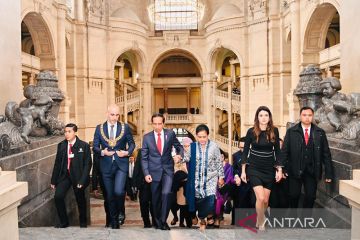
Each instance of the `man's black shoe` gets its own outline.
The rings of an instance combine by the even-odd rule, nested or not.
[[[152,224],[144,224],[144,228],[152,228]]]
[[[80,228],[87,228],[87,223],[80,223]]]
[[[161,230],[170,230],[170,228],[168,224],[167,223],[163,223],[162,226]]]
[[[120,229],[120,224],[118,223],[113,223],[111,226],[112,229]]]
[[[67,224],[58,224],[53,227],[57,228],[65,228],[69,227],[69,226],[68,222]]]

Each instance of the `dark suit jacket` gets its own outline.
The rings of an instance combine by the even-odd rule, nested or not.
[[[141,158],[142,160],[141,153],[141,149],[137,150],[139,151],[135,163],[133,174],[133,187],[135,187],[139,189],[145,184],[146,184],[144,177],[143,171],[142,169]]]
[[[302,128],[301,123],[299,123],[292,127],[287,130],[282,151],[282,157],[284,160],[284,164],[289,176],[299,178],[301,177],[304,162],[302,158],[303,158],[303,150],[305,145],[304,136]],[[316,178],[321,179],[322,177],[322,164],[325,168],[325,177],[328,179],[333,179],[333,170],[331,153],[329,147],[326,135],[324,130],[318,127],[314,123],[311,126],[311,136],[313,140],[314,148],[314,154],[313,158],[314,162],[314,173]]]
[[[183,148],[176,137],[175,132],[170,129],[164,129],[164,143],[163,154],[161,155],[158,150],[156,144],[155,136],[154,135],[154,130],[144,135],[143,140],[143,144],[141,152],[142,158],[142,165],[144,176],[151,175],[153,181],[160,181],[164,170],[169,176],[173,176],[174,172],[174,161],[171,155],[173,145],[175,148],[177,153],[183,157]]]
[[[98,153],[101,155],[101,151],[106,148],[110,151],[117,151],[122,150],[130,152],[127,157],[119,157],[116,153],[114,154],[115,158],[115,162],[116,162],[120,170],[124,172],[128,172],[129,164],[129,157],[135,149],[135,144],[130,128],[128,124],[124,124],[124,128],[123,130],[119,121],[117,124],[117,132],[115,138],[120,135],[121,131],[125,131],[123,137],[117,141],[115,147],[111,148],[109,145],[101,135],[100,130],[100,125],[97,126],[95,131],[93,143],[93,151]],[[101,156],[100,162],[100,168],[102,173],[107,173],[111,171],[112,161],[113,156]],[[103,125],[104,134],[109,139],[108,132],[107,121]]]
[[[71,160],[70,171],[70,177],[72,182],[74,186],[80,184],[86,187],[88,186],[90,177],[89,176],[92,164],[90,147],[89,144],[83,141],[76,137],[76,141],[72,148],[72,151],[75,157]],[[58,144],[58,147],[55,161],[51,180],[51,184],[56,186],[59,182],[65,178],[67,174],[68,152],[67,145],[68,147],[68,140],[64,140]]]

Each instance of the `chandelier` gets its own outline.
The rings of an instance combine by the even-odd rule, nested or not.
[[[199,21],[203,18],[205,8],[204,4],[197,0],[154,0],[154,2],[148,6],[148,14],[150,19],[155,25],[155,30],[168,30],[197,29],[197,25]]]

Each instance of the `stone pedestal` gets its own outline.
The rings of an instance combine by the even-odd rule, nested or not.
[[[339,186],[340,194],[347,198],[348,201],[351,207],[351,221],[352,225],[351,232],[351,239],[360,239],[360,228],[358,228],[358,227],[360,220],[360,171],[359,169],[357,170],[353,170],[353,180],[341,180]]]
[[[25,181],[29,183],[29,195],[23,199],[19,207],[19,217],[18,219],[20,227],[29,227],[52,226],[57,223],[58,219],[53,197],[55,192],[50,188],[50,182],[57,150],[57,144],[65,138],[61,137],[31,138],[31,144],[24,144],[11,149],[0,156],[0,166],[3,170],[12,171],[16,171],[17,180],[21,181]],[[70,189],[67,195],[66,200],[67,211],[69,217],[70,225],[79,225],[77,205],[72,189]],[[90,223],[90,210],[88,201],[88,219]],[[89,194],[87,194],[87,200],[89,201]]]
[[[16,182],[16,171],[0,171],[0,240],[6,240],[19,239],[18,226],[18,211],[17,207],[19,206],[21,199],[28,195],[28,184],[25,182]]]
[[[360,169],[360,152],[359,148],[354,141],[350,141],[344,140],[328,137],[328,140],[332,157],[335,180],[330,184],[325,183],[323,179],[318,183],[317,203],[322,206],[330,209],[336,212],[338,208],[342,210],[338,212],[338,215],[348,222],[350,223],[351,219],[351,211],[345,211],[346,208],[349,208],[349,203],[347,199],[339,193],[339,187],[341,180],[349,180],[353,179],[353,169]]]

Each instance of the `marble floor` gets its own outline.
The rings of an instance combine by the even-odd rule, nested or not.
[[[115,230],[104,228],[105,220],[105,216],[102,203],[103,200],[91,198],[91,226],[86,229],[81,229],[78,227],[71,227],[64,229],[56,229],[51,227],[31,228],[20,228],[20,240],[52,240],[63,239],[70,240],[74,239],[79,240],[83,239],[86,240],[114,240],[118,239],[143,240],[179,240],[184,239],[188,240],[193,239],[224,239],[228,240],[253,239],[286,239],[290,240],[301,239],[323,239],[346,240],[351,238],[349,229],[269,229],[264,232],[259,232],[255,233],[243,228],[230,226],[230,215],[225,215],[224,225],[219,229],[208,229],[203,232],[199,231],[196,225],[191,229],[176,227],[172,227],[171,231],[164,231],[153,229],[143,229],[138,202],[126,201],[126,220],[124,225],[119,230]],[[169,221],[172,219],[172,214],[170,214]]]

